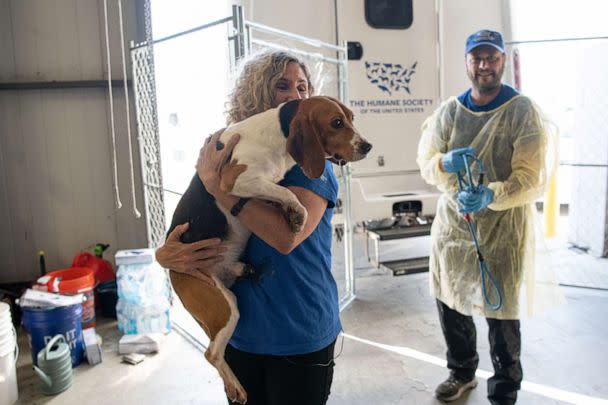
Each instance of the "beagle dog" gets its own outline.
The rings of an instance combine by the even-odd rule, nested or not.
[[[221,172],[221,189],[235,196],[261,199],[277,203],[283,209],[290,228],[294,232],[301,231],[306,221],[307,211],[290,190],[277,184],[295,164],[299,164],[307,177],[316,178],[322,176],[327,158],[340,164],[363,159],[373,146],[365,140],[353,126],[353,113],[338,100],[328,97],[315,96],[307,99],[290,101],[230,126],[221,134],[220,141],[225,144],[234,134],[240,134],[240,139],[234,148],[230,162],[225,165]],[[211,340],[204,356],[218,371],[223,380],[228,397],[241,403],[246,403],[246,393],[224,359],[225,348],[236,326],[239,316],[235,295],[228,289],[236,279],[245,273],[246,267],[239,259],[250,236],[250,231],[229,211],[217,205],[196,174],[176,207],[169,233],[178,225],[189,221],[189,228],[181,237],[181,242],[190,243],[212,237],[220,237],[228,250],[223,254],[224,258],[209,274],[215,282],[215,287],[189,275],[171,271],[170,276],[173,287],[185,307],[204,330]]]

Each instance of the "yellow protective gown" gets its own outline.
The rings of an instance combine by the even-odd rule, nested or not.
[[[532,203],[542,195],[556,157],[554,135],[534,103],[527,96],[518,95],[496,109],[488,112],[471,112],[454,97],[443,103],[423,124],[417,159],[423,179],[443,192],[438,200],[436,216],[431,231],[433,245],[430,259],[431,293],[445,304],[463,314],[469,315],[478,314],[495,319],[519,319],[520,288],[525,274],[528,281],[534,281],[534,256],[535,252],[533,210]],[[456,174],[441,171],[439,165],[441,159],[448,150],[471,146],[486,169],[484,184],[494,191],[494,200],[488,207],[473,215],[480,247],[488,268],[494,276],[503,295],[503,305],[497,312],[486,307],[482,292],[479,265],[470,233],[459,209],[456,199],[458,187]],[[491,285],[485,284],[492,303],[498,302]]]

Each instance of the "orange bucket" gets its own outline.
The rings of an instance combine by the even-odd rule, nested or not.
[[[72,267],[50,272],[39,278],[37,281],[38,286],[46,287],[47,291],[67,295],[72,295],[82,293],[86,299],[82,304],[83,310],[81,320],[83,329],[96,326],[94,296],[95,278],[94,271],[87,267]]]

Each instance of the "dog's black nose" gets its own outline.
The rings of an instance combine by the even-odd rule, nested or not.
[[[360,146],[360,150],[363,154],[367,154],[372,148],[372,144],[371,144],[367,142],[363,142]]]

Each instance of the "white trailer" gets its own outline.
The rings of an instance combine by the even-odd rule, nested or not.
[[[508,17],[508,6],[499,0],[458,2],[413,0],[313,0],[306,3],[306,9],[294,7],[298,2],[285,1],[279,4],[271,0],[244,0],[243,4],[247,18],[280,29],[304,35],[313,36],[327,42],[349,42],[347,102],[355,114],[357,126],[374,146],[368,158],[352,165],[351,191],[352,219],[359,225],[362,221],[384,219],[419,207],[421,215],[431,215],[435,212],[437,192],[422,180],[415,160],[421,125],[445,97],[460,93],[468,87],[464,66],[464,43],[466,36],[477,29],[488,28],[504,31]]]

